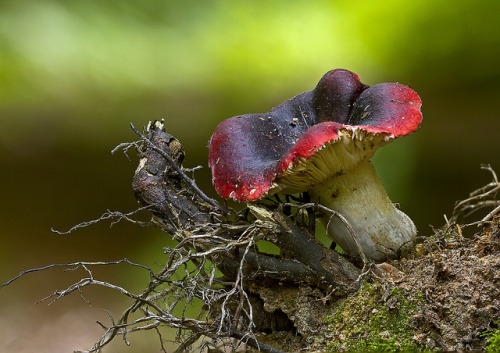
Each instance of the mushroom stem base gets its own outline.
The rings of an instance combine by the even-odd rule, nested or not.
[[[397,257],[404,248],[413,244],[417,233],[416,227],[407,215],[395,207],[389,198],[380,179],[379,179],[370,160],[362,163],[348,174],[335,177],[309,191],[313,201],[320,203],[331,209],[340,213],[350,222],[365,254],[369,259],[380,261]],[[348,254],[355,257],[359,257],[359,253],[352,237],[347,228],[338,217],[326,215],[322,220],[326,227],[328,236],[334,240]]]

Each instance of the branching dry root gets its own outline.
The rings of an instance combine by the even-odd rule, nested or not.
[[[487,222],[492,220],[495,215],[500,214],[500,200],[497,199],[500,192],[500,183],[495,172],[490,165],[482,165],[481,169],[487,170],[492,174],[493,180],[486,185],[470,193],[469,198],[459,202],[456,204],[449,222],[448,225],[451,223],[455,223],[483,209],[494,208],[489,212],[479,221],[472,223],[479,226]]]

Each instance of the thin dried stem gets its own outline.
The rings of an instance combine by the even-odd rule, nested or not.
[[[481,168],[488,171],[492,174],[493,181],[482,187],[470,193],[469,197],[462,201],[458,202],[454,208],[453,213],[450,219],[450,222],[457,222],[459,219],[466,218],[478,211],[487,208],[493,207],[493,209],[478,222],[473,222],[479,226],[492,219],[496,215],[500,213],[500,202],[497,198],[500,191],[500,183],[496,174],[490,165],[482,165]]]
[[[90,221],[86,221],[78,224],[72,227],[66,231],[61,231],[51,228],[52,232],[63,235],[69,234],[78,229],[87,227],[105,220],[111,219],[112,221],[110,225],[111,226],[118,223],[122,220],[125,220],[131,223],[136,224],[142,226],[150,226],[152,222],[144,222],[132,219],[131,216],[141,211],[147,210],[155,205],[149,205],[144,207],[141,207],[133,211],[127,213],[123,213],[119,211],[110,211],[109,209],[98,218]]]
[[[125,258],[120,260],[114,261],[109,261],[103,262],[105,261],[87,262],[77,262],[65,264],[53,264],[39,268],[31,269],[23,271],[18,275],[6,282],[1,285],[2,287],[10,285],[13,282],[21,277],[30,273],[37,272],[53,268],[60,267],[70,267],[66,270],[74,270],[78,268],[84,266],[88,272],[88,268],[85,266],[111,265],[114,265],[124,263],[147,270],[151,276],[155,276],[154,275],[153,271],[149,268],[143,265],[132,262]]]

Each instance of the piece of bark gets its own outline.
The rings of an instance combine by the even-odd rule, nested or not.
[[[207,213],[200,210],[200,203],[195,203],[196,198],[169,162],[157,151],[145,144],[138,167],[133,178],[132,187],[136,197],[142,205],[150,207],[151,212],[160,219],[165,227],[170,231],[184,228],[190,224],[195,224],[209,221],[210,217]],[[156,121],[149,124],[146,131],[149,139],[154,145],[169,155],[180,166],[184,158],[184,151],[179,141],[165,131],[162,124]]]

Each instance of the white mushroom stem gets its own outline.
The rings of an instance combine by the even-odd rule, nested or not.
[[[362,163],[348,173],[331,178],[322,184],[309,190],[312,200],[340,213],[347,219],[352,226],[366,256],[370,259],[377,261],[382,261],[388,258],[394,258],[402,248],[412,245],[415,239],[417,232],[416,228],[411,219],[404,213],[395,207],[389,198],[380,179],[379,179],[370,160]],[[327,229],[327,234],[350,255],[359,257],[357,248],[353,239],[345,225],[336,216],[326,215],[323,220]]]

